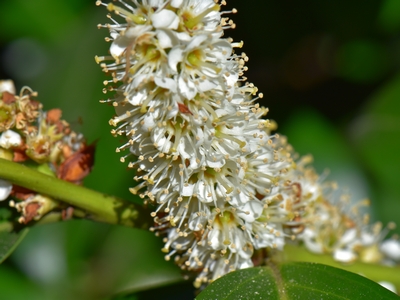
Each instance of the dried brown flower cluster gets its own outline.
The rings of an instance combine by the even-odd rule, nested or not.
[[[87,146],[83,136],[71,130],[70,126],[66,121],[61,119],[62,113],[60,109],[54,109],[47,111],[43,111],[41,103],[33,99],[38,94],[27,87],[22,88],[20,94],[16,95],[13,82],[9,80],[0,81],[0,158],[24,164],[48,175],[78,184],[89,174],[93,161],[94,146]],[[50,211],[60,207],[57,201],[46,196],[38,194],[33,191],[14,185],[0,178],[0,200],[12,199],[9,204],[22,213],[18,221],[25,224],[33,220],[37,220]],[[66,218],[69,210],[63,207],[63,211]]]

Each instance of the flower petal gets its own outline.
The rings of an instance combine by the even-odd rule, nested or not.
[[[154,27],[157,28],[162,28],[177,29],[179,24],[179,18],[173,11],[165,9],[155,13],[151,16],[151,20]]]
[[[172,0],[170,4],[171,6],[175,8],[179,8],[182,4],[183,2],[183,0]]]
[[[400,242],[399,240],[389,239],[390,240],[385,240],[381,245],[381,251],[388,257],[396,261],[400,261]]]
[[[172,48],[175,45],[179,44],[179,42],[177,38],[170,30],[158,29],[156,35],[160,46],[164,49],[168,48]]]
[[[12,80],[0,80],[0,93],[5,91],[15,95],[16,92],[14,84]]]
[[[183,61],[183,51],[180,47],[176,47],[172,49],[171,50],[168,55],[168,63],[169,67],[174,71],[177,72],[177,64]]]
[[[352,251],[348,249],[337,249],[336,251],[335,249],[333,256],[336,261],[339,261],[344,263],[348,263],[353,261],[357,258],[356,254]]]
[[[12,184],[6,180],[0,179],[0,201],[7,199],[11,192],[12,188]]]
[[[11,147],[17,147],[22,144],[22,139],[20,135],[18,133],[11,130],[6,130],[8,131],[3,132],[0,137],[0,146],[6,149],[8,149]]]
[[[176,82],[172,78],[168,78],[164,76],[158,76],[154,78],[154,81],[156,85],[161,87],[167,89],[171,90],[173,93],[176,93],[177,89]]]
[[[239,209],[237,213],[237,215],[245,221],[250,223],[254,222],[257,218],[259,218],[262,213],[263,209],[263,205],[261,202],[257,201],[250,201],[237,209]]]

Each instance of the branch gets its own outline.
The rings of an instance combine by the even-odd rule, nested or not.
[[[106,195],[50,176],[23,165],[0,158],[0,178],[10,181],[12,183],[34,191],[43,194],[81,209],[89,213],[94,220],[111,224],[119,224],[131,227],[142,228],[148,228],[152,221],[148,210],[139,205],[135,205],[127,201],[111,196]]]

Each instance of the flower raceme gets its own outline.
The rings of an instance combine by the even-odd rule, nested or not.
[[[234,270],[253,266],[252,255],[257,248],[282,248],[286,240],[304,236],[305,217],[311,210],[307,208],[310,203],[326,203],[324,193],[317,176],[309,176],[310,170],[305,167],[296,167],[291,146],[281,137],[270,132],[277,126],[264,118],[268,110],[255,102],[262,97],[252,83],[245,83],[247,54],[237,52],[244,44],[223,37],[223,31],[236,26],[226,15],[237,10],[222,11],[225,1],[199,0],[134,0],[129,3],[121,0],[109,4],[96,1],[97,5],[103,5],[117,17],[109,15],[110,23],[98,27],[108,29],[111,35],[105,39],[110,43],[110,56],[96,56],[96,61],[112,79],[105,81],[104,93],[113,92],[112,97],[101,101],[115,106],[116,116],[110,120],[113,135],[126,137],[128,142],[117,148],[117,153],[126,150],[120,161],[128,161],[131,168],[135,168],[137,185],[129,190],[155,206],[153,231],[164,236],[166,260],[175,255],[175,260],[182,269],[199,273],[194,285],[199,286]]]

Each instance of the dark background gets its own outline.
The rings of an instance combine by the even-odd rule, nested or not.
[[[261,103],[271,109],[267,117],[279,122],[278,132],[285,135],[301,155],[313,153],[317,172],[329,174],[328,179],[338,181],[343,190],[355,200],[371,198],[371,214],[374,220],[397,221],[400,225],[400,183],[399,179],[400,155],[400,1],[396,0],[279,0],[241,1],[229,0],[226,10],[236,7],[240,13],[231,16],[237,25],[237,29],[226,31],[225,36],[244,43],[243,51],[249,56],[247,76],[264,95]],[[99,139],[94,171],[84,183],[88,187],[136,201],[126,189],[133,184],[132,175],[120,161],[114,150],[120,142],[110,136],[108,121],[113,115],[113,108],[98,103],[104,96],[102,92],[104,76],[94,61],[94,56],[107,54],[106,30],[97,30],[96,24],[107,22],[105,7],[95,7],[94,1],[13,0],[0,2],[0,78],[13,78],[18,90],[26,84],[39,92],[39,98],[47,109],[59,107],[75,130],[83,132],[90,141]],[[150,233],[81,221],[35,227],[8,261],[0,267],[0,299],[98,299],[121,290],[151,290],[153,286],[179,281],[180,271],[171,263],[166,263],[160,250],[161,242]],[[192,292],[190,283],[169,288],[174,292],[190,297]],[[169,295],[167,290],[157,290],[156,294]],[[139,294],[129,299],[141,299]]]

